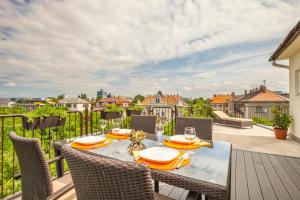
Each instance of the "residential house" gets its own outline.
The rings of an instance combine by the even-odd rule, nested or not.
[[[273,66],[288,69],[289,71],[289,82],[290,104],[290,113],[293,117],[293,121],[290,130],[290,134],[296,141],[300,142],[300,20],[296,25],[288,34],[283,41],[272,55],[269,60],[272,62]],[[283,60],[288,60],[289,65],[280,64],[276,61],[281,61]]]
[[[0,107],[12,107],[15,103],[16,102],[12,101],[8,98],[0,98]]]
[[[165,95],[160,91],[159,91],[154,95],[150,95],[146,96],[144,100],[140,103],[140,105],[145,107],[144,113],[151,113],[160,116],[164,117],[171,116],[173,110],[174,112],[176,106],[179,108],[188,107],[188,105],[181,96],[177,95]],[[178,109],[179,115],[181,115],[181,109]],[[163,108],[162,107],[166,109],[160,109],[158,108]]]
[[[261,118],[265,119],[269,121],[272,119],[272,108],[275,106],[280,106],[284,111],[288,111],[289,99],[275,92],[268,90],[267,87],[262,85],[258,88],[253,89],[248,92],[246,90],[244,95],[234,96],[229,104],[229,114],[238,117],[251,119],[255,117]]]
[[[220,111],[224,111],[222,112],[228,113],[228,109],[230,101],[232,101],[232,100],[235,95],[234,93],[230,94],[226,94],[228,95],[220,94],[214,94],[213,98],[210,99],[210,102],[214,109]]]
[[[79,98],[66,98],[59,100],[59,101],[57,105],[60,106],[68,107],[70,111],[83,111],[87,108],[89,110],[91,110],[91,103],[87,100]]]
[[[130,98],[123,96],[112,96],[114,97],[107,98],[97,99],[96,102],[96,107],[99,108],[103,107],[108,104],[115,104],[121,107],[126,108],[130,105],[132,104],[133,100]]]

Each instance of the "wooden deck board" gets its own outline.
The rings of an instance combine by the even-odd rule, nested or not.
[[[259,184],[256,171],[254,165],[251,154],[250,152],[244,152],[244,156],[245,160],[246,171],[248,186],[249,196],[250,200],[263,200],[263,198]]]
[[[235,185],[236,191],[236,199],[243,200],[249,200],[249,195],[248,188],[246,171],[245,166],[244,154],[243,151],[237,151],[236,164],[236,181]]]
[[[259,184],[262,194],[264,200],[276,200],[277,198],[274,191],[267,174],[263,165],[261,161],[260,157],[258,153],[251,153],[254,163],[255,168],[257,175],[259,183]]]

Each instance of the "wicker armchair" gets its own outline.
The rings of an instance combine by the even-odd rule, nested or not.
[[[199,138],[207,140],[212,140],[212,133],[213,121],[212,119],[194,118],[177,117],[176,120],[175,134],[183,134],[184,132],[185,127],[193,127],[196,129],[196,133]]]
[[[154,134],[157,132],[155,131],[156,125],[156,117],[155,115],[147,116],[143,116],[133,115],[132,117],[132,121],[131,128],[135,130],[140,130],[144,131],[148,133]]]
[[[61,178],[52,181],[49,168],[49,162],[47,162],[45,156],[38,139],[32,138],[26,138],[18,136],[12,131],[9,135],[13,145],[19,162],[21,174],[22,184],[22,199],[27,200],[35,199],[37,200],[56,199],[61,198],[66,200],[75,198],[75,194],[74,190],[72,191],[74,187],[69,174]],[[65,184],[65,180],[69,180],[69,183]]]
[[[74,182],[76,194],[78,200],[101,200],[152,200],[156,199],[163,200],[172,200],[169,198],[162,195],[155,194],[152,187],[151,176],[149,169],[145,166],[131,162],[126,162],[117,160],[102,156],[102,157],[89,154],[76,150],[68,146],[55,143],[56,147],[60,149],[66,159]]]

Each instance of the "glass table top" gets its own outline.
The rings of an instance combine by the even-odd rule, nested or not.
[[[212,147],[202,147],[198,149],[192,150],[187,150],[194,152],[191,156],[191,162],[187,166],[176,169],[168,172],[198,180],[214,183],[219,185],[226,186],[227,182],[228,170],[230,158],[231,143],[227,142],[219,141],[212,141]],[[114,140],[110,145],[103,147],[95,149],[87,150],[93,153],[125,161],[134,161],[134,157],[130,155],[127,151],[128,146],[130,145],[131,141],[127,140]],[[148,134],[146,138],[142,143],[148,148],[158,146],[163,146],[162,141],[169,136],[159,136]]]

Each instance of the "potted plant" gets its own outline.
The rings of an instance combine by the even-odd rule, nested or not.
[[[126,111],[126,115],[128,116],[137,115],[141,115],[144,108],[143,106],[133,105],[131,106],[129,106]]]
[[[101,110],[101,118],[104,119],[112,119],[121,118],[121,117],[123,110],[123,109],[119,107],[115,104],[108,104],[102,112]]]
[[[274,115],[272,119],[273,128],[274,128],[275,137],[278,139],[280,139],[285,140],[287,136],[287,132],[290,124],[291,124],[292,120],[292,117],[285,113],[281,111],[281,109],[277,107],[274,107],[272,111],[272,112]]]
[[[43,129],[51,127],[64,126],[66,120],[66,116],[67,114],[65,109],[63,108],[47,106],[43,106],[36,109],[32,111],[27,113],[22,119],[23,127],[28,130],[41,129]]]

